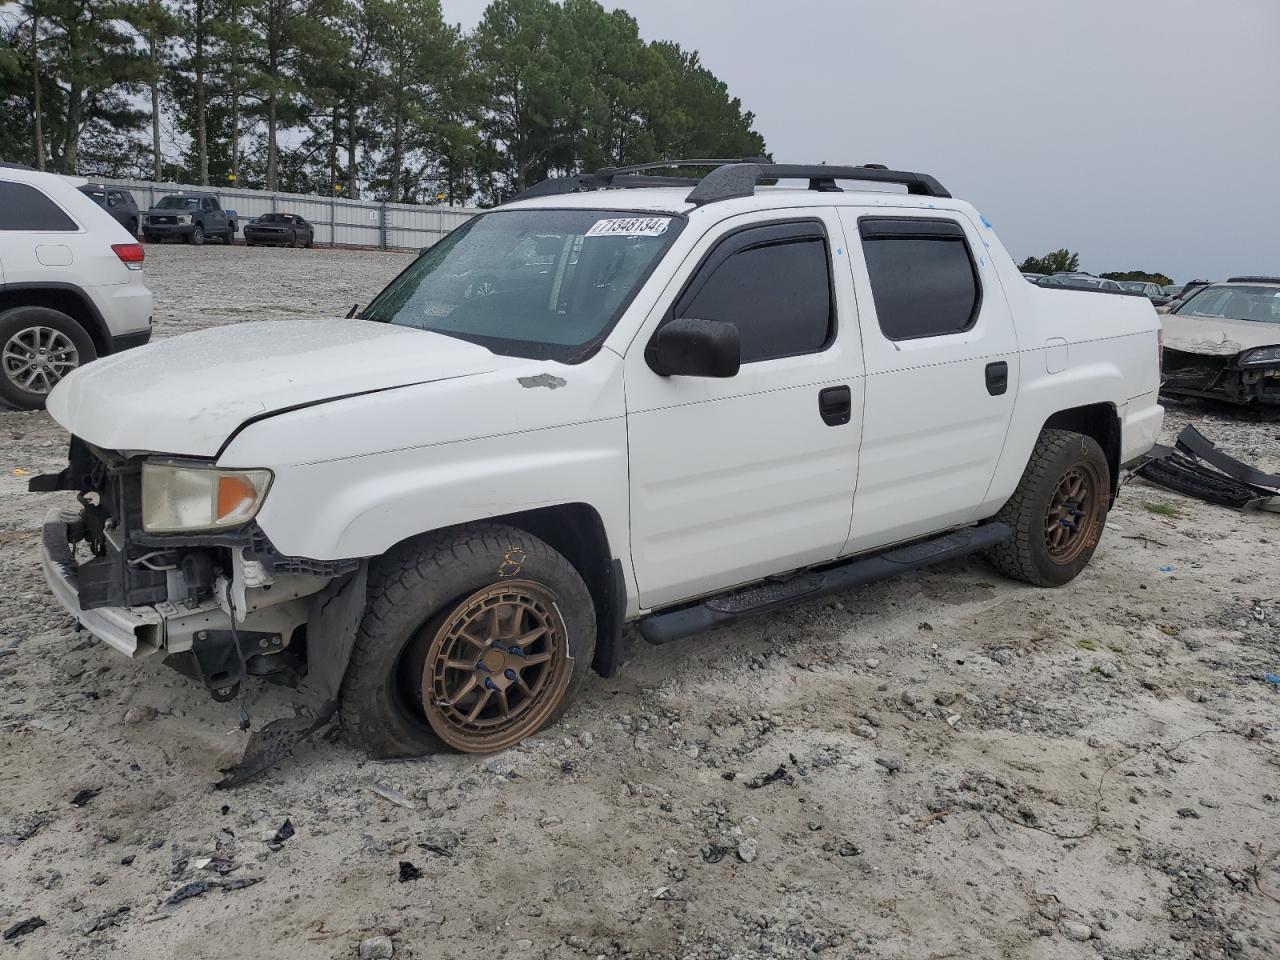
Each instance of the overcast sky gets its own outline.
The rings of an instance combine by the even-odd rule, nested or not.
[[[934,174],[954,195],[972,201],[986,214],[1016,259],[1065,246],[1080,253],[1082,267],[1092,272],[1132,269],[1162,271],[1179,280],[1244,273],[1280,274],[1280,0],[770,0],[604,0],[605,7],[624,7],[634,16],[645,39],[669,39],[700,52],[703,60],[756,115],[756,124],[777,161],[882,164]],[[441,0],[447,20],[472,28],[486,5],[485,0]]]

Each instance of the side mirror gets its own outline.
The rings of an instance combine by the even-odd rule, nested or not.
[[[688,376],[726,378],[735,376],[740,370],[740,341],[737,327],[728,322],[687,318],[677,318],[661,327],[646,349],[646,360],[651,369],[660,376]]]

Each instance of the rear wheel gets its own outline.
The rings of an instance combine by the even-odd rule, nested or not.
[[[595,610],[584,582],[570,563],[546,543],[518,529],[500,525],[479,525],[410,541],[375,562],[370,571],[367,606],[342,691],[343,728],[356,743],[378,756],[421,755],[445,747],[464,752],[490,752],[511,747],[561,717],[589,672],[595,644]]]
[[[0,313],[0,396],[7,402],[22,409],[42,409],[49,393],[56,384],[74,369],[96,358],[96,350],[88,333],[76,320],[61,312],[45,307],[25,306],[11,308]]]
[[[1071,431],[1052,429],[1042,431],[1015,493],[995,518],[1009,524],[1014,537],[988,551],[991,559],[1003,574],[1037,586],[1060,586],[1074,579],[1088,564],[1103,532],[1110,501],[1110,471],[1104,452],[1093,438]]]
[[[236,229],[234,222],[231,222],[222,237],[224,244],[228,245],[232,245]]]
[[[131,218],[126,225],[126,229],[129,231],[130,235],[136,237],[138,233],[139,224],[137,218]]]
[[[298,246],[297,235],[296,231],[291,230],[289,235],[288,248],[295,248]]]

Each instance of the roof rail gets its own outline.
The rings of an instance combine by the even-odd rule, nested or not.
[[[911,194],[944,198],[952,197],[933,176],[925,174],[889,170],[884,164],[868,164],[857,166],[774,164],[763,158],[739,159],[674,159],[601,169],[595,172],[548,179],[525,189],[511,199],[521,200],[599,189],[689,186],[694,188],[686,199],[697,206],[728,199],[752,196],[760,181],[787,179],[807,179],[811,190],[822,192],[840,192],[836,180],[852,180],[904,185]],[[712,168],[704,177],[648,175],[651,170],[707,167]]]
[[[701,180],[687,198],[688,202],[699,205],[753,195],[760,180],[809,179],[809,189],[823,192],[840,191],[835,181],[846,180],[899,184],[907,186],[907,193],[948,199],[952,195],[931,175],[891,170],[881,165],[841,166],[751,163],[741,163],[718,167]]]

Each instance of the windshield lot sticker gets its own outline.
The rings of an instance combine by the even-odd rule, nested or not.
[[[586,232],[585,237],[623,236],[632,237],[658,237],[666,232],[671,221],[671,217],[639,217],[633,218],[600,219]]]

